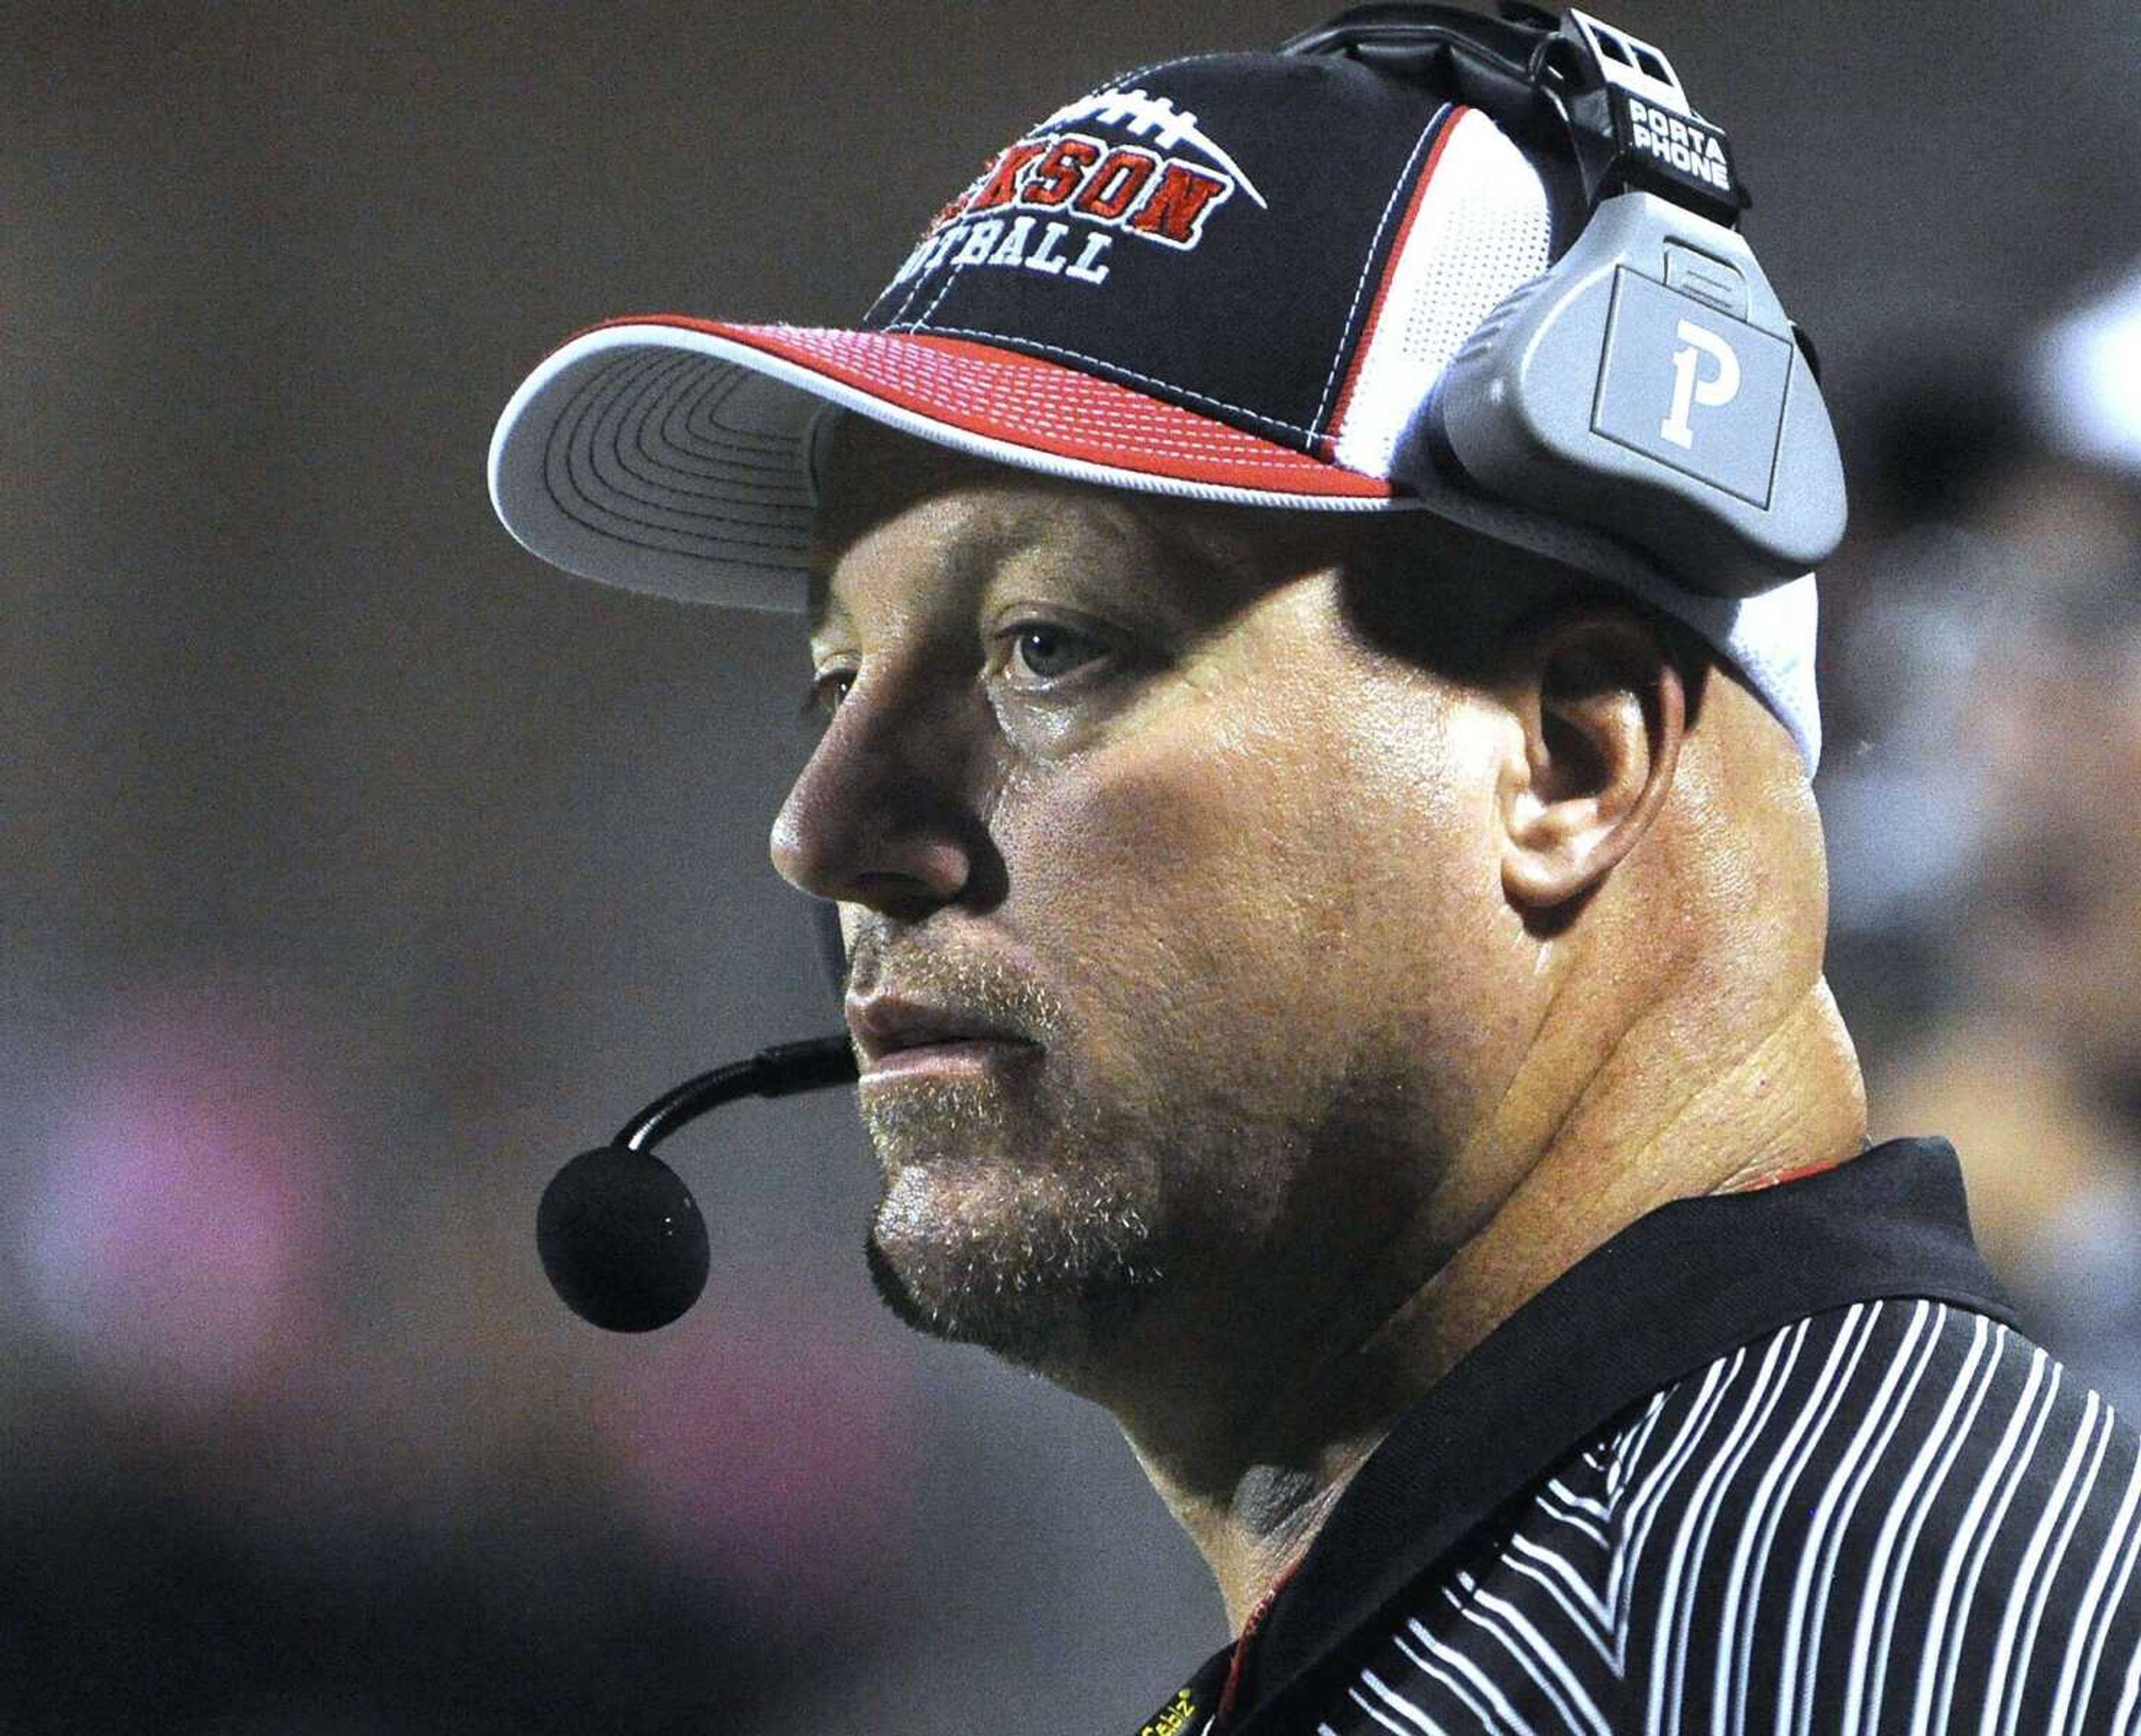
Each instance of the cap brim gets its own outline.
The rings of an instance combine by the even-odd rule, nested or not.
[[[1077,369],[1011,350],[938,337],[716,322],[665,315],[614,321],[575,337],[541,363],[507,404],[490,443],[489,481],[498,516],[524,547],[567,571],[607,583],[692,601],[800,614],[805,609],[815,495],[815,448],[835,405],[929,440],[1012,465],[1086,483],[1244,505],[1332,510],[1420,509],[1614,583],[1691,626],[1737,663],[1790,729],[1811,771],[1820,755],[1813,669],[1815,606],[1813,575],[1749,600],[1709,597],[1675,583],[1641,553],[1599,530],[1492,499],[1424,474],[1400,489]]]
[[[824,406],[834,404],[923,438],[1018,467],[1091,484],[1267,507],[1371,509],[1393,504],[1390,485],[1091,374],[1025,353],[958,339],[819,328],[729,324],[667,316],[614,321],[576,337],[546,359],[514,394],[498,423],[490,451],[490,494],[502,522],[535,554],[578,575],[636,589],[739,607],[800,611],[814,508],[814,429]]]

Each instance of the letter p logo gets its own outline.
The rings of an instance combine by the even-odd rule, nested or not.
[[[1691,450],[1695,440],[1688,418],[1692,406],[1719,407],[1732,402],[1740,391],[1741,366],[1735,352],[1725,337],[1685,317],[1677,323],[1677,335],[1682,347],[1673,352],[1674,388],[1670,412],[1660,425],[1660,437],[1685,449]],[[1706,378],[1698,379],[1698,366],[1705,356],[1715,363],[1716,371]]]
[[[1725,492],[1760,509],[1769,509],[1794,354],[1790,339],[1733,317],[1623,266],[1617,268],[1604,332],[1602,356],[1592,396],[1590,425],[1592,433],[1686,479]],[[1599,450],[1598,463],[1608,473],[1624,474],[1614,455]],[[1691,424],[1700,406],[1700,439]]]

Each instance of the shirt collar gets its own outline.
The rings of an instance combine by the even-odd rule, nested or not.
[[[1226,1736],[1252,1736],[1286,1727],[1330,1662],[1357,1635],[1378,1635],[1388,1608],[1453,1547],[1629,1407],[1734,1349],[1810,1316],[1863,1300],[1903,1296],[1947,1301],[2013,1325],[2013,1309],[1978,1253],[1970,1232],[1959,1162],[1947,1139],[1892,1139],[1820,1173],[1755,1192],[1676,1200],[1628,1226],[1521,1306],[1404,1415],[1348,1486],[1262,1626]],[[1201,1683],[1226,1661],[1229,1647],[1198,1673]]]

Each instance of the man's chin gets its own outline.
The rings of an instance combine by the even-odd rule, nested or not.
[[[1139,1213],[1090,1197],[1073,1202],[1049,1197],[1045,1203],[1068,1211],[1036,1210],[1044,1202],[1027,1196],[1008,1220],[978,1214],[936,1222],[936,1214],[916,1212],[912,1190],[928,1182],[909,1176],[887,1193],[865,1241],[865,1259],[874,1286],[893,1316],[918,1332],[945,1341],[971,1344],[1054,1379],[1065,1379],[1108,1353],[1144,1304],[1160,1275],[1144,1246],[1144,1221]]]
[[[952,1299],[925,1293],[912,1284],[874,1232],[865,1238],[864,1251],[867,1266],[873,1285],[887,1309],[903,1325],[920,1333],[949,1342],[977,1342],[974,1320]]]
[[[1012,1299],[997,1292],[982,1296],[949,1291],[927,1281],[913,1281],[874,1233],[865,1240],[865,1258],[873,1284],[887,1307],[904,1325],[942,1341],[975,1345],[1017,1365],[1061,1380],[1093,1355],[1088,1330],[1071,1311],[1049,1306],[1027,1294]]]

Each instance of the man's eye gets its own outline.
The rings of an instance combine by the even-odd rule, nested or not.
[[[1093,636],[1053,623],[1033,622],[1011,630],[1010,661],[1029,683],[1044,684],[1066,677],[1106,653],[1106,647]],[[799,720],[827,725],[850,691],[858,676],[854,670],[835,668],[822,672],[811,681],[797,714]]]
[[[855,676],[852,671],[834,669],[817,676],[810,683],[797,713],[799,720],[815,720],[822,725],[829,722],[853,686]]]
[[[1043,683],[1066,676],[1105,652],[1104,648],[1093,637],[1055,623],[1031,622],[1015,629],[1011,659],[1025,673]]]

